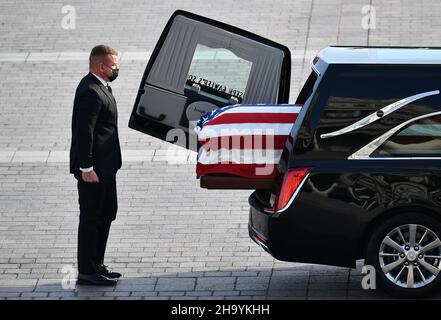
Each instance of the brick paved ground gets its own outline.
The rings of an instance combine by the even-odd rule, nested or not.
[[[199,188],[194,173],[194,154],[189,155],[188,163],[171,164],[164,161],[168,144],[126,128],[138,85],[149,55],[166,21],[175,9],[185,9],[230,23],[285,44],[293,51],[292,100],[309,71],[308,63],[317,50],[330,44],[351,45],[439,45],[441,1],[383,0],[185,1],[68,1],[24,1],[0,0],[0,291],[0,299],[153,299],[194,299],[283,298],[294,299],[345,298],[386,298],[380,291],[369,292],[361,290],[361,261],[357,269],[340,268],[275,261],[247,238],[248,202],[249,191],[208,191]],[[118,176],[119,208],[118,217],[111,230],[106,263],[124,273],[125,277],[113,288],[62,288],[63,266],[75,265],[76,233],[78,214],[75,181],[68,173],[67,150],[69,146],[70,122],[73,94],[78,81],[87,70],[87,55],[92,45],[105,41],[122,52],[120,77],[112,86],[118,101],[121,139],[125,162]],[[73,5],[77,14],[75,31],[62,29],[62,5]],[[373,5],[376,10],[376,29],[364,30],[361,26],[363,5]]]

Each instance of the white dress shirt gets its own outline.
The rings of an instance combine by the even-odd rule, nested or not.
[[[92,74],[106,87],[108,87],[108,85],[107,81],[106,81],[97,75],[93,73]],[[86,168],[80,168],[80,170],[84,173],[90,172],[93,171],[93,165],[92,167]]]
[[[93,73],[92,74],[106,87],[108,86],[108,82],[103,79],[97,75]]]

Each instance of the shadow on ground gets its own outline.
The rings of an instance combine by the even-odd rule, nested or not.
[[[108,287],[76,285],[75,278],[64,280],[64,285],[69,287],[63,290],[62,279],[25,279],[29,281],[10,280],[8,285],[0,286],[0,298],[19,299],[188,299],[192,300],[201,299],[256,299],[260,300],[283,299],[303,300],[308,299],[388,299],[389,297],[379,290],[363,290],[361,286],[362,274],[356,269],[340,268],[308,265],[289,268],[261,268],[192,272],[161,274],[154,275],[150,277],[133,277],[121,278],[116,286]]]

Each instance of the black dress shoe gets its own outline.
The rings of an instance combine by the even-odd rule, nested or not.
[[[106,278],[113,279],[119,278],[123,275],[121,273],[115,272],[110,271],[107,266],[103,265],[99,265],[97,266],[96,267],[97,273],[106,277]]]
[[[79,273],[78,278],[77,284],[84,285],[90,285],[107,286],[111,286],[116,285],[117,281],[118,280],[110,279],[102,275],[97,273],[91,274],[83,274]]]

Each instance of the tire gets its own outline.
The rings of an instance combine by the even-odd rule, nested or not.
[[[441,222],[431,216],[417,212],[408,213],[393,216],[376,227],[369,238],[365,254],[366,264],[374,266],[376,273],[376,284],[390,295],[399,298],[420,298],[430,295],[440,288],[441,276]],[[414,242],[409,238],[415,233]]]

